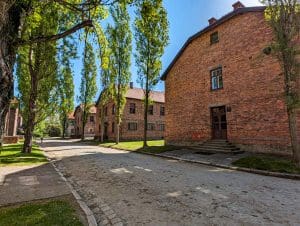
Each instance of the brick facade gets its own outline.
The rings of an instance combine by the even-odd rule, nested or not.
[[[23,122],[20,114],[19,107],[19,101],[15,98],[11,100],[9,109],[5,119],[5,121],[4,136],[8,136],[9,137],[13,136],[17,136],[18,129],[21,128]]]
[[[96,107],[94,106],[92,106],[88,115],[87,122],[85,126],[84,131],[85,137],[93,137],[95,136],[96,118]],[[82,133],[82,121],[83,113],[82,106],[80,105],[78,106],[77,106],[74,113],[75,123],[75,137],[81,137]]]
[[[134,88],[130,88],[127,93],[126,104],[124,109],[120,131],[120,140],[143,140],[144,123],[144,114],[143,97],[144,93],[142,89]],[[148,140],[163,139],[164,137],[164,121],[165,116],[160,113],[164,108],[164,93],[160,92],[153,92],[149,95],[153,102],[153,115],[148,113],[148,125],[150,122],[153,130],[148,130],[147,133]],[[116,125],[115,114],[113,114],[113,110],[114,102],[110,101],[105,105],[103,106],[104,110],[104,122],[107,129],[105,129],[105,138],[109,140],[115,140],[116,136]],[[98,100],[97,111],[97,115],[96,138],[99,138],[101,135],[100,116],[101,110],[101,106]],[[135,123],[136,123],[136,129],[129,130],[129,123]],[[135,105],[135,113],[130,113],[130,106]],[[133,124],[130,125],[135,128]],[[105,114],[106,110],[108,114]]]
[[[184,47],[162,77],[165,81],[166,99],[166,144],[184,144],[199,143],[212,139],[212,121],[211,107],[226,106],[227,139],[245,149],[258,152],[272,152],[280,154],[291,154],[291,144],[289,131],[287,110],[284,95],[284,78],[281,74],[280,65],[273,55],[264,55],[263,51],[272,41],[272,31],[264,18],[264,8],[257,7],[250,10],[239,9],[225,16],[218,24],[210,26],[188,41]],[[222,69],[223,89],[211,90],[211,70],[219,67]],[[218,32],[219,40],[213,45],[210,41],[213,32]],[[298,123],[298,133],[300,139],[300,112]]]

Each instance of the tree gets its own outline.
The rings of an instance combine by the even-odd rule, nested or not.
[[[145,92],[144,115],[144,138],[143,143],[144,147],[147,146],[147,132],[148,116],[149,96],[150,92],[154,87],[157,83],[159,79],[159,75],[162,65],[161,61],[161,57],[164,52],[164,48],[167,46],[169,38],[168,33],[168,28],[169,26],[167,18],[167,13],[162,4],[162,0],[143,0],[137,4],[138,9],[136,13],[137,15],[135,22],[135,29],[136,51],[135,57],[136,59],[136,64],[138,68],[138,80]]]
[[[289,127],[292,146],[294,162],[300,167],[300,141],[298,136],[297,138],[297,112],[300,108],[300,64],[299,60],[300,50],[299,48],[300,44],[300,4],[295,0],[265,0],[261,1],[268,6],[266,10],[266,18],[273,30],[274,36],[274,40],[271,45],[271,49],[280,62],[282,68],[285,84],[285,93],[288,116]]]
[[[25,137],[23,148],[23,153],[30,153],[32,149],[32,137],[35,126],[40,123],[50,114],[56,109],[56,92],[57,78],[56,43],[40,42],[24,46],[20,48],[18,56],[17,74],[18,82],[18,88],[20,93],[21,109],[25,124]],[[21,36],[25,38],[32,35],[44,35],[57,30],[57,14],[55,14],[52,8],[45,7],[43,8],[36,8],[36,13],[32,13],[24,25],[27,28]],[[42,10],[44,14],[51,14],[51,19],[46,19],[47,17],[41,18],[37,16]]]
[[[114,4],[115,0],[61,0],[48,0],[44,1],[36,0],[1,0],[0,3],[0,145],[2,145],[5,119],[9,106],[9,102],[13,95],[13,70],[16,59],[16,55],[20,46],[28,45],[36,43],[52,42],[68,36],[85,27],[93,27],[95,22],[100,18],[103,19],[106,15],[104,6]],[[20,37],[21,31],[25,31],[24,25],[28,18],[33,14],[40,18],[47,19],[51,19],[53,15],[45,14],[40,11],[37,14],[37,9],[47,7],[53,8],[57,13],[62,15],[68,20],[67,27],[63,27],[57,31],[53,31],[46,34],[39,35],[33,34],[24,38]]]
[[[65,138],[66,131],[68,126],[68,118],[69,114],[73,111],[74,107],[74,87],[73,76],[71,66],[70,59],[75,57],[76,53],[74,47],[71,43],[67,38],[66,38],[62,40],[61,47],[64,51],[61,51],[60,61],[59,61],[61,65],[58,75],[59,79],[58,87],[59,105],[59,109],[58,107],[60,121],[62,129],[62,137]]]
[[[78,96],[78,100],[80,101],[83,112],[82,123],[82,135],[81,139],[84,140],[84,132],[85,126],[87,122],[89,111],[91,106],[94,105],[93,99],[96,94],[97,90],[96,80],[97,74],[97,69],[95,59],[95,55],[93,51],[93,47],[90,43],[88,39],[88,37],[86,37],[85,42],[84,54],[83,63],[82,75],[80,89],[80,96]]]
[[[110,26],[108,28],[109,40],[111,53],[110,64],[111,69],[110,71],[111,81],[113,85],[112,93],[115,104],[116,132],[116,143],[119,143],[120,135],[120,129],[121,119],[126,102],[126,94],[131,77],[130,69],[132,45],[131,44],[132,40],[132,36],[129,23],[130,19],[127,9],[126,1],[120,1],[120,2],[111,7],[110,11],[114,22],[114,27]]]

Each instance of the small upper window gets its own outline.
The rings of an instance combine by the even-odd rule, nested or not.
[[[160,116],[164,116],[165,114],[165,107],[161,106],[160,109]]]
[[[149,105],[148,109],[148,113],[149,115],[153,115],[154,110],[152,109],[154,109],[153,106],[154,105]]]
[[[211,71],[211,89],[214,90],[220,89],[223,88],[222,70],[222,68],[221,67],[216,69],[215,69]]]
[[[112,110],[112,115],[114,115],[116,111],[115,103],[114,105],[113,103]]]
[[[220,41],[219,40],[218,32],[215,32],[211,34],[210,37],[210,43],[213,44],[214,44]]]
[[[90,122],[95,122],[94,116],[90,116]]]
[[[130,103],[130,114],[135,114],[136,110],[136,106],[135,103]]]

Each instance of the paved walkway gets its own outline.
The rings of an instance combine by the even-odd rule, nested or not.
[[[270,177],[188,163],[112,149],[99,147],[89,144],[83,144],[70,141],[62,141],[48,140],[43,144],[49,156],[58,160],[56,163],[58,167],[82,196],[94,213],[99,225],[173,225],[279,225],[300,225],[300,181]]]
[[[64,181],[62,181],[60,177],[51,165],[49,163],[41,165],[21,166],[16,166],[0,167],[0,206],[8,205],[28,201],[42,199],[51,198],[59,196],[71,194],[69,189]]]
[[[232,166],[232,162],[239,159],[243,157],[249,156],[252,154],[250,153],[233,154],[225,153],[207,154],[199,152],[199,150],[183,149],[179,149],[181,150],[177,150],[165,152],[160,154],[160,155],[168,157],[174,157],[181,158],[189,160],[206,162],[215,164],[228,166]]]

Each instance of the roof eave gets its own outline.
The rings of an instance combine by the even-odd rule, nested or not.
[[[230,19],[238,15],[240,15],[249,12],[260,12],[265,10],[267,8],[264,6],[259,6],[255,7],[250,7],[240,8],[229,13],[225,15],[218,20],[214,23],[206,27],[200,31],[193,35],[187,40],[173,59],[170,64],[161,76],[161,80],[165,81],[166,78],[171,69],[174,65],[185,49],[193,40],[199,37],[205,33],[212,30],[213,29],[218,26]]]

